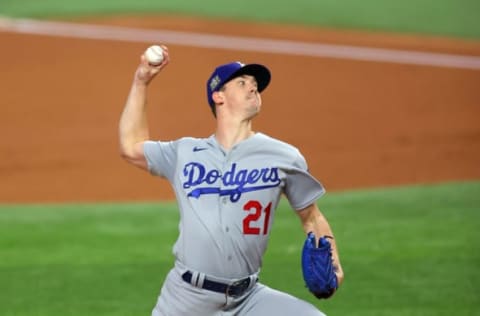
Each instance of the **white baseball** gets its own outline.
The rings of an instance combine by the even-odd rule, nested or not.
[[[145,57],[146,57],[149,64],[156,66],[162,63],[162,62],[164,58],[163,54],[163,50],[160,46],[156,45],[151,45],[145,52]]]

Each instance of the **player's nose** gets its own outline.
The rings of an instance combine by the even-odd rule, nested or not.
[[[253,92],[257,92],[258,90],[257,82],[254,80],[250,81],[249,82],[249,87],[248,85],[249,91]]]

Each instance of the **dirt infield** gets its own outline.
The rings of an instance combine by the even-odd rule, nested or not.
[[[214,121],[206,104],[205,81],[213,67],[220,63],[236,60],[266,63],[273,73],[272,83],[263,95],[264,107],[254,127],[258,130],[298,146],[309,161],[310,169],[324,184],[329,191],[357,188],[472,179],[480,179],[480,70],[475,70],[311,57],[169,45],[172,58],[171,64],[153,84],[149,102],[150,125],[153,139],[173,139],[187,135],[203,137],[211,134]],[[139,56],[148,43],[81,39],[0,32],[0,89],[1,93],[0,120],[0,203],[35,202],[149,200],[172,199],[173,195],[169,184],[129,166],[119,158],[117,143],[117,124]],[[480,56],[480,42],[445,39],[338,31],[307,28],[161,17],[124,17],[94,20],[89,22],[154,29],[164,29],[295,40],[313,42],[415,50]]]

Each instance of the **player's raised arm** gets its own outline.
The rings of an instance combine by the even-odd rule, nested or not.
[[[162,56],[150,54],[151,50],[147,50],[141,57],[141,61],[136,70],[127,100],[119,122],[119,135],[120,153],[123,158],[134,165],[146,170],[147,166],[143,151],[143,142],[149,139],[149,133],[147,119],[147,89],[149,84],[152,80],[169,62],[168,48],[165,45],[160,47],[164,50],[159,52]]]

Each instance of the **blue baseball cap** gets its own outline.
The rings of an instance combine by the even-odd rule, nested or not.
[[[211,107],[214,106],[214,102],[212,98],[213,93],[221,88],[227,82],[241,75],[250,75],[256,78],[258,87],[258,91],[261,92],[267,87],[270,81],[271,77],[270,71],[265,66],[258,64],[244,64],[240,62],[232,62],[217,67],[207,81],[207,94],[208,102]]]

